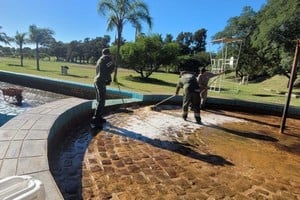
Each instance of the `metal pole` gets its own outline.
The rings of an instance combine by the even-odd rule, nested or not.
[[[288,88],[289,86],[288,94],[285,106],[283,112],[281,124],[280,131],[280,133],[283,133],[284,131],[286,120],[287,113],[289,108],[290,100],[293,87],[295,76],[296,78],[297,68],[299,54],[299,50],[300,40],[297,40],[297,42],[294,57],[291,73],[289,79],[289,83]]]

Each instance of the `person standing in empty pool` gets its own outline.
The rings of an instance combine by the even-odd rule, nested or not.
[[[178,95],[181,87],[182,89],[183,87],[183,96],[182,109],[183,113],[182,114],[182,118],[187,121],[189,106],[191,106],[191,110],[194,112],[194,116],[197,123],[201,125],[200,108],[200,92],[196,77],[194,72],[188,71],[181,71],[180,73],[179,80],[177,84],[176,90],[175,94]]]
[[[97,105],[92,118],[91,124],[91,128],[93,128],[102,129],[102,125],[107,121],[103,117],[105,104],[106,94],[106,86],[110,84],[112,80],[111,75],[114,70],[114,64],[110,54],[110,50],[108,48],[104,48],[102,51],[102,55],[97,62],[96,67],[96,75],[94,79],[94,84],[96,91],[96,95]]]
[[[207,71],[205,67],[204,67],[200,69],[200,72],[197,78],[197,81],[199,85],[200,91],[200,97],[201,101],[200,108],[203,110],[205,110],[205,105],[207,97],[208,92],[207,91],[209,88],[208,83],[210,79],[216,76],[223,74],[225,72],[217,73],[213,73],[209,71]]]

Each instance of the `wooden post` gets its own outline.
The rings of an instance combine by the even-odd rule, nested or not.
[[[297,67],[299,54],[299,50],[300,40],[297,40],[296,42],[296,46],[293,63],[290,76],[289,79],[288,91],[288,95],[286,101],[286,103],[284,107],[281,124],[280,131],[280,133],[283,133],[285,128],[286,118],[289,107],[290,101],[291,96],[294,82],[297,74]]]

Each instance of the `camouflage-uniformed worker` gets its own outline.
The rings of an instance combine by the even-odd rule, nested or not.
[[[191,110],[194,112],[194,116],[197,123],[201,124],[200,109],[200,92],[196,77],[194,73],[192,72],[186,71],[182,71],[180,74],[180,78],[177,85],[175,94],[178,95],[180,88],[183,88],[183,100],[182,109],[183,111],[182,116],[184,120],[186,120],[188,115],[189,106],[191,106]]]
[[[103,117],[103,113],[105,105],[106,93],[106,85],[110,85],[112,78],[111,80],[111,75],[114,69],[114,64],[110,55],[110,52],[108,48],[106,48],[102,50],[102,55],[98,60],[96,66],[96,75],[94,79],[94,84],[96,91],[96,95],[97,105],[92,118],[91,125],[92,128],[102,128],[102,124],[106,122],[106,121]]]

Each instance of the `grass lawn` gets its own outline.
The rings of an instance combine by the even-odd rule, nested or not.
[[[241,85],[234,81],[234,80],[230,74],[225,76],[221,84],[221,91],[209,91],[209,96],[215,97],[247,100],[251,101],[281,104],[285,104],[286,100],[285,93],[289,92],[287,87],[288,79],[283,76],[275,76],[262,82],[256,83],[249,83],[246,85]],[[62,62],[46,61],[40,60],[40,71],[36,71],[36,63],[34,59],[23,59],[24,67],[20,67],[20,60],[16,58],[12,58],[0,57],[0,70],[42,76],[59,79],[88,84],[92,84],[95,73],[95,66],[93,65],[68,63]],[[144,93],[167,94],[174,94],[177,81],[178,81],[178,75],[176,74],[156,72],[152,74],[148,80],[141,79],[138,73],[132,70],[120,68],[118,70],[118,79],[121,89]],[[296,106],[300,106],[300,102],[298,98],[292,96],[290,104]],[[69,66],[68,75],[61,75],[61,66]],[[300,95],[300,89],[293,89],[293,95]],[[111,87],[119,88],[116,83],[112,83]],[[214,83],[218,83],[216,80]]]

